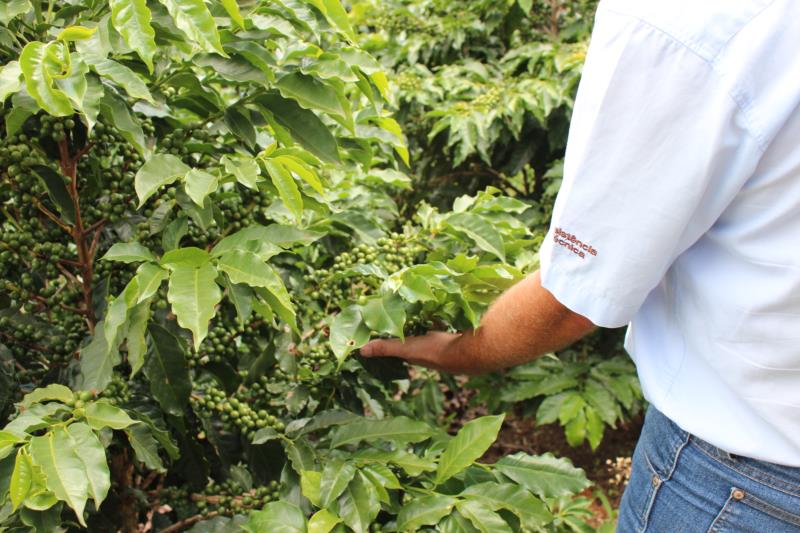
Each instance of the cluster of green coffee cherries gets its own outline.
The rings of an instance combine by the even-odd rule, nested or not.
[[[329,364],[333,364],[335,358],[332,350],[327,342],[321,342],[301,351],[301,356],[299,360],[299,366],[306,369],[311,372],[317,371],[322,365]]]
[[[326,312],[335,308],[341,308],[345,302],[353,301],[364,303],[368,295],[372,293],[379,287],[381,280],[367,273],[353,271],[358,265],[373,265],[390,274],[413,265],[426,248],[409,235],[393,232],[387,237],[378,239],[374,246],[363,243],[336,256],[330,268],[321,268],[302,277],[307,284],[307,293],[310,298],[327,306],[327,310],[312,311],[310,317],[312,321],[324,319]]]
[[[280,484],[276,481],[272,481],[265,485],[246,490],[233,480],[230,479],[222,483],[217,483],[212,480],[205,488],[203,494],[194,496],[198,510],[205,513],[215,512],[220,515],[227,516],[232,516],[236,514],[244,514],[250,511],[263,508],[267,503],[280,499]]]
[[[210,384],[200,384],[190,399],[191,405],[198,416],[205,418],[217,418],[227,431],[238,431],[249,439],[260,429],[270,427],[281,433],[285,428],[284,423],[265,409],[256,409],[247,401],[242,400],[234,396],[230,397],[222,390]]]
[[[472,104],[473,108],[484,113],[495,109],[502,100],[503,92],[499,85],[493,85],[492,87],[472,100]]]
[[[65,403],[68,407],[72,407],[76,409],[84,408],[86,405],[86,403],[94,399],[94,395],[92,391],[74,391],[72,398],[67,400]]]
[[[100,394],[101,398],[105,399],[110,403],[114,405],[124,404],[130,401],[132,395],[127,380],[116,374],[114,374],[111,381]]]

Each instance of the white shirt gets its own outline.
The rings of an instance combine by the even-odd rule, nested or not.
[[[606,0],[601,2],[575,107],[566,155],[564,181],[556,203],[551,230],[541,251],[542,283],[564,305],[601,326],[616,327],[631,322],[625,344],[637,365],[646,398],[686,431],[735,454],[800,468],[800,2],[796,0]]]

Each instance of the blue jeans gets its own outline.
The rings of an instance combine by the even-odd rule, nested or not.
[[[651,406],[648,411],[640,439],[634,452],[630,482],[622,498],[617,529],[619,533],[674,533],[715,532],[758,533],[800,533],[800,468],[792,468],[732,455],[682,430],[667,417]]]

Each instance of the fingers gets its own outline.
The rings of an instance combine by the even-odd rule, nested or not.
[[[405,357],[407,353],[407,347],[404,342],[397,339],[377,339],[369,342],[360,349],[360,354],[365,357]]]

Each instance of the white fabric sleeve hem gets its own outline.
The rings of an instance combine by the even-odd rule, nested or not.
[[[561,271],[557,266],[546,261],[542,263],[540,273],[542,286],[547,290],[563,305],[573,312],[583,316],[597,326],[607,328],[615,328],[627,325],[635,314],[638,309],[624,306],[602,294],[595,288],[579,282],[580,276],[571,276]]]

